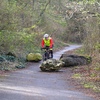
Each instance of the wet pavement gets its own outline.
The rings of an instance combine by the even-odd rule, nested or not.
[[[0,100],[96,100],[92,98],[87,96],[87,95],[82,93],[78,91],[73,91],[73,86],[71,86],[69,82],[64,80],[64,78],[63,78],[65,74],[67,69],[62,69],[58,72],[41,72],[40,68],[39,67],[41,63],[41,62],[39,63],[31,63],[28,65],[30,66],[25,69],[24,69],[9,73],[1,77],[0,78]],[[54,54],[54,58],[57,59],[59,59],[60,55],[69,50],[71,50],[80,47],[79,45],[72,45],[70,46],[65,48],[61,51],[59,51]]]

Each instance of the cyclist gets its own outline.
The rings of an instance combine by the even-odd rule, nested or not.
[[[48,34],[45,34],[41,42],[41,44],[42,48],[49,47],[50,58],[53,58],[53,43],[54,45],[53,40]]]

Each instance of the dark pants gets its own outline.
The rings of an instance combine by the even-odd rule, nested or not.
[[[49,54],[50,58],[53,58],[53,50],[49,50],[49,51],[50,56]],[[45,46],[45,47],[48,51],[49,47],[49,46]]]
[[[53,50],[50,50],[50,58],[53,58]]]

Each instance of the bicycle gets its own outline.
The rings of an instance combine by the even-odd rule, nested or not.
[[[44,50],[42,56],[43,57],[43,61],[45,61],[50,58],[50,50],[48,46],[45,47],[40,49],[43,50]]]

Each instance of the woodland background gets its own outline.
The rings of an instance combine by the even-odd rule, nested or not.
[[[79,51],[78,49],[78,54],[91,56],[93,60],[92,64],[87,67],[87,70],[89,74],[89,79],[93,80],[92,83],[87,84],[86,82],[85,86],[86,86],[100,92],[100,72],[99,74],[100,68],[100,0],[0,0],[0,54],[5,54],[9,52],[15,53],[14,54],[18,57],[26,57],[26,55],[30,52],[40,52],[40,43],[43,36],[43,34],[47,33],[51,35],[54,40],[55,45],[54,46],[55,50],[65,46],[69,43],[73,43],[82,44],[83,46]],[[81,74],[76,74],[76,76],[80,75]],[[94,85],[89,85],[92,84]]]

